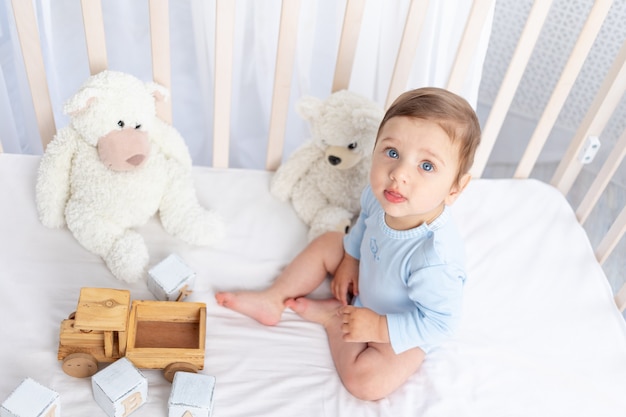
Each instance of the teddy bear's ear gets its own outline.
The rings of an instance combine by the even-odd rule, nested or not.
[[[155,99],[155,101],[166,101],[169,97],[169,93],[168,89],[161,85],[157,83],[153,82],[146,83],[146,87],[148,91]]]
[[[376,131],[383,117],[383,113],[382,109],[375,108],[371,107],[361,107],[355,108],[352,112],[352,122],[354,126],[359,128],[363,130],[371,130]]]
[[[97,101],[99,95],[98,90],[99,89],[87,87],[80,90],[72,97],[67,101],[64,107],[64,113],[71,116],[81,112],[86,109],[96,101]]]
[[[319,115],[323,104],[322,100],[316,97],[310,96],[303,96],[298,102],[296,106],[296,110],[300,116],[309,121],[316,119]]]

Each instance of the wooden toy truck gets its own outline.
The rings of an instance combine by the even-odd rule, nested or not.
[[[98,370],[98,362],[112,362],[122,357],[127,357],[137,368],[156,369],[163,369],[165,378],[171,382],[177,371],[196,372],[204,367],[206,324],[206,305],[202,303],[167,301],[134,301],[130,304],[130,292],[126,290],[95,288],[82,288],[76,311],[61,323],[58,359],[63,361],[62,368],[68,375],[76,377],[86,377],[94,375]]]

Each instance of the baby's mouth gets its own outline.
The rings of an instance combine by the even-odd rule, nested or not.
[[[406,201],[406,198],[401,194],[395,191],[391,190],[386,190],[385,189],[384,194],[386,200],[392,203],[400,203]]]

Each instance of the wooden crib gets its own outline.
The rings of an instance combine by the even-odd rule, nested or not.
[[[598,245],[593,249],[583,227],[626,154],[626,136],[624,132],[578,205],[572,208],[566,199],[585,164],[581,157],[590,136],[600,136],[626,90],[626,41],[620,51],[548,183],[532,178],[533,169],[613,2],[595,1],[512,178],[486,178],[495,141],[507,139],[504,122],[553,1],[535,1],[491,110],[483,126],[483,136],[472,171],[474,180],[453,208],[468,248],[468,278],[463,326],[454,339],[428,357],[422,369],[387,399],[368,403],[349,396],[336,376],[323,331],[287,310],[280,325],[268,328],[214,304],[215,290],[265,287],[306,243],[306,228],[287,205],[269,195],[268,182],[286,157],[284,145],[291,101],[293,68],[302,1],[282,0],[264,170],[229,168],[232,123],[238,122],[232,103],[233,50],[236,1],[216,0],[213,132],[211,167],[194,166],[194,178],[200,202],[224,213],[228,227],[225,242],[212,249],[190,247],[166,235],[156,219],[142,229],[154,264],[172,252],[180,254],[199,275],[191,300],[207,303],[206,359],[203,373],[216,376],[214,416],[282,415],[443,416],[454,415],[520,415],[619,416],[626,410],[626,326],[620,313],[626,308],[626,284],[613,294],[601,266],[619,244],[626,230],[626,207],[622,209]],[[33,191],[40,156],[0,153],[0,193],[5,196],[0,204],[0,272],[2,276],[0,311],[4,340],[0,364],[5,376],[0,383],[0,400],[7,397],[23,378],[30,377],[60,393],[64,416],[98,414],[88,381],[67,378],[56,360],[57,328],[82,286],[128,288],[136,299],[151,297],[144,283],[127,284],[114,280],[100,260],[80,247],[67,229],[48,230],[38,222]],[[31,1],[11,0],[12,7],[43,149],[53,138],[57,129],[48,83],[35,10]],[[429,1],[411,0],[384,102],[384,108],[409,87],[409,77]],[[494,4],[492,0],[473,1],[445,88],[460,93]],[[350,87],[356,47],[364,28],[361,24],[368,1],[347,0],[330,93]],[[148,0],[153,80],[169,88],[172,76],[168,0]],[[108,68],[102,5],[99,0],[80,0],[91,75]],[[134,415],[166,416],[170,385],[159,374],[145,371],[150,387],[148,400]],[[158,115],[172,123],[172,102],[158,103]],[[324,285],[319,294],[329,294]]]

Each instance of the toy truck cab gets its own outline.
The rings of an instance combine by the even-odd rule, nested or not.
[[[77,310],[61,323],[58,355],[58,359],[63,361],[62,368],[66,374],[77,377],[93,376],[98,370],[98,362],[109,363],[126,356],[136,367],[151,369],[164,369],[166,379],[171,381],[175,372],[179,370],[195,372],[203,368],[204,360],[206,325],[206,304],[200,303],[165,301],[130,301],[130,292],[126,290],[94,288],[81,288]]]

